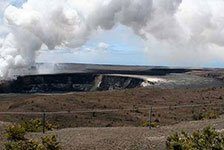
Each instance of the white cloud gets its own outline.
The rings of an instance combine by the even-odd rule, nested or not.
[[[101,50],[106,50],[111,46],[109,44],[102,42],[98,44],[98,48]]]
[[[4,40],[0,38],[0,49],[2,47],[3,43]]]
[[[0,25],[0,37],[3,37],[10,32],[8,27],[3,25]]]
[[[0,14],[2,14],[5,9],[9,4],[9,0],[1,0],[0,3]]]

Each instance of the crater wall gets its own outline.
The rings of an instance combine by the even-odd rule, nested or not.
[[[120,76],[116,76],[103,74],[83,73],[75,73],[73,74],[61,74],[41,75],[37,75],[23,76],[19,77],[15,80],[1,83],[0,88],[0,93],[42,93],[65,92],[73,92],[71,91],[81,92],[96,91],[115,90],[133,88],[141,86],[142,82],[145,80],[136,78]]]

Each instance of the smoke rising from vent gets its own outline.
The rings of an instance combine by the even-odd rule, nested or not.
[[[0,74],[1,78],[9,78],[9,71],[18,68],[30,67],[35,61],[35,52],[41,49],[43,45],[47,46],[50,51],[58,47],[76,48],[85,44],[93,32],[99,29],[108,30],[119,24],[132,28],[134,32],[145,40],[146,44],[153,38],[173,49],[180,51],[187,51],[187,49],[191,49],[198,51],[216,49],[217,54],[224,45],[224,14],[221,13],[224,7],[224,1],[220,0],[135,0],[49,0],[29,0],[20,8],[9,5],[4,11],[4,24],[10,29],[10,33],[2,40],[0,40]]]

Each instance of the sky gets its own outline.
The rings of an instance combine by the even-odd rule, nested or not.
[[[156,40],[155,37],[147,37],[147,41],[134,32],[133,29],[127,26],[117,23],[112,29],[108,30],[97,30],[91,33],[86,41],[83,45],[78,48],[55,47],[53,50],[48,50],[47,46],[42,46],[40,51],[36,52],[35,61],[38,62],[61,63],[82,63],[105,64],[128,65],[139,65],[162,66],[192,67],[224,67],[224,59],[214,56],[210,59],[202,59],[212,55],[214,55],[209,52],[204,52],[192,53],[193,50],[185,51],[185,52],[177,50],[171,46],[166,46],[166,43]],[[0,0],[0,40],[5,38],[9,31],[4,22],[3,16],[5,8],[10,5],[20,8],[26,0]],[[198,58],[201,56],[202,54],[202,58]],[[204,53],[206,54],[204,58]],[[219,53],[219,50],[216,51]]]
[[[54,50],[49,52],[47,49],[40,52],[40,56],[38,57],[39,61],[52,60],[56,62],[60,62],[64,63],[68,61],[76,63],[88,63],[105,64],[128,65],[148,65],[150,62],[145,55],[144,48],[144,41],[140,37],[136,36],[130,28],[125,27],[121,25],[117,25],[114,29],[107,31],[99,31],[90,36],[90,40],[87,41],[85,45],[81,47],[81,50],[74,49],[74,50],[70,49]],[[60,55],[60,57],[57,56]]]

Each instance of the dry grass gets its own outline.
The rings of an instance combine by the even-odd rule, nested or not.
[[[224,88],[194,89],[158,89],[138,88],[134,89],[119,91],[93,92],[85,93],[77,93],[41,95],[0,95],[0,111],[31,111],[37,112],[45,110],[48,111],[70,111],[92,109],[105,109],[144,108],[148,108],[152,105],[156,107],[159,106],[174,106],[183,105],[206,104],[213,104],[218,107],[208,107],[205,105],[204,107],[184,108],[174,108],[153,110],[153,120],[159,122],[159,125],[164,125],[176,123],[182,121],[192,120],[195,113],[205,112],[213,110],[220,112],[224,110],[219,106],[223,106]],[[142,123],[148,120],[148,110],[143,111],[139,110],[137,111],[125,111],[101,113],[82,113],[63,115],[55,115],[47,116],[47,119],[58,124],[62,127],[91,127],[96,126],[100,127],[121,126],[142,126]],[[0,115],[0,120],[9,121],[15,121],[28,116],[18,116]],[[41,116],[29,116],[29,118],[35,118]]]

